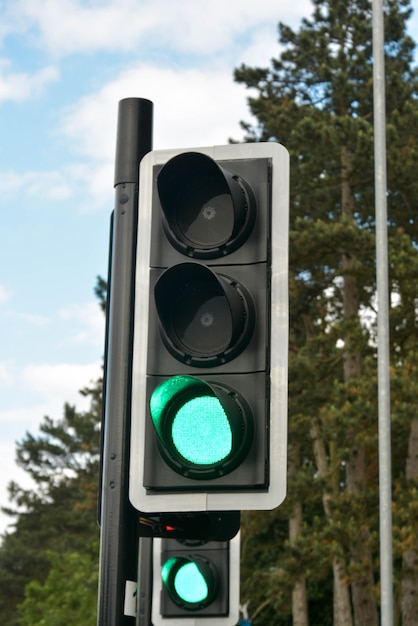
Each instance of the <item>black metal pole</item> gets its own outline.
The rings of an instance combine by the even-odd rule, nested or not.
[[[151,620],[152,604],[152,591],[153,569],[153,538],[145,537],[140,537],[139,541],[138,560],[138,573],[137,596],[137,612],[135,626],[152,626]]]
[[[148,100],[137,98],[129,98],[119,101],[115,172],[115,191],[116,199],[113,220],[112,255],[109,270],[107,336],[107,352],[104,406],[100,522],[101,531],[100,544],[98,615],[97,626],[132,626],[133,618],[124,616],[124,606],[126,581],[137,581],[138,514],[129,503],[128,492],[130,441],[130,415],[134,290],[138,204],[139,162],[143,156],[152,149],[152,132],[153,104]]]

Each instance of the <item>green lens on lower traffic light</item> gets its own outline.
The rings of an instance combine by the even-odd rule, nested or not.
[[[253,432],[253,421],[251,412],[244,399],[223,386],[190,376],[174,376],[162,382],[152,393],[150,401],[150,414],[159,439],[161,450],[168,464],[180,474],[186,473],[194,478],[209,479],[217,475],[224,474],[237,467],[245,456],[251,444]]]
[[[217,589],[217,574],[213,563],[201,557],[192,555],[190,556],[175,556],[169,559],[162,565],[161,572],[161,578],[166,589],[171,598],[177,605],[190,610],[202,609],[210,604],[216,595]]]
[[[181,567],[177,573],[175,579],[174,584],[176,592],[183,601],[190,603],[202,603],[208,598],[208,586],[204,577],[195,563],[191,562]]]

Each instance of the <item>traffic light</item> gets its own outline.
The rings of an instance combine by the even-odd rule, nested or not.
[[[154,151],[145,156],[140,165],[140,194],[136,268],[131,422],[130,500],[139,511],[218,511],[274,508],[286,497],[288,306],[288,212],[289,160],[286,148],[273,142],[222,146],[184,150]]]
[[[156,626],[163,626],[167,624],[174,626],[183,626],[187,622],[191,626],[195,623],[201,625],[219,624],[224,626],[236,624],[239,618],[239,550],[240,544],[238,535],[230,541],[220,542],[206,542],[189,540],[181,541],[170,539],[155,539],[153,551],[153,580],[152,623]]]

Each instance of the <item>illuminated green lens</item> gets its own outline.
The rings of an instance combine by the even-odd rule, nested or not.
[[[176,559],[175,558],[171,558],[165,562],[161,569],[161,574],[164,584],[168,585],[169,576],[171,569],[175,564],[176,563]]]
[[[176,603],[193,605],[200,604],[210,601],[210,596],[213,592],[213,576],[210,569],[207,565],[203,565],[203,570],[199,566],[195,560],[182,556],[174,556],[166,561],[161,568],[161,578],[171,597]],[[205,577],[204,571],[209,578]]]
[[[253,440],[253,417],[250,409],[241,395],[232,388],[212,380],[208,381],[194,376],[178,375],[163,380],[151,393],[149,406],[152,423],[158,436],[158,450],[169,467],[179,474],[193,480],[212,480],[231,472],[239,466],[248,452]]]
[[[152,394],[150,401],[150,407],[151,415],[158,432],[161,433],[161,427],[164,414],[167,408],[175,397],[180,393],[189,388],[193,384],[195,379],[187,376],[176,376],[166,380],[156,388]]]
[[[180,568],[175,576],[174,583],[175,590],[177,594],[184,602],[193,603],[199,603],[204,601],[208,596],[208,586],[204,577],[197,566],[193,561],[184,565]]]
[[[195,464],[211,464],[219,462],[230,454],[232,447],[232,435],[229,422],[221,404],[216,397],[206,396],[200,396],[187,401],[178,410],[173,421],[172,430],[172,436],[173,444],[181,455],[188,461]]]
[[[177,453],[188,463],[197,466],[203,466],[212,465],[222,461],[232,453],[233,440],[230,422],[221,402],[204,381],[191,376],[175,376],[165,381],[154,390],[150,400],[150,409],[153,422],[161,441],[166,445],[174,446]]]

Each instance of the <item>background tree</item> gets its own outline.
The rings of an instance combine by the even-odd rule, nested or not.
[[[67,552],[62,555],[55,552],[49,554],[51,565],[47,578],[43,584],[36,580],[29,583],[26,587],[24,602],[19,606],[19,611],[22,616],[20,622],[21,626],[62,626],[69,623],[74,623],[94,626],[96,622],[97,590],[98,581],[97,560],[97,550],[84,550],[83,553]]]
[[[13,482],[8,486],[12,506],[4,511],[15,518],[14,529],[3,536],[0,548],[0,605],[1,623],[5,626],[16,626],[20,624],[67,624],[69,618],[78,623],[94,625],[97,600],[97,587],[93,590],[98,567],[97,551],[99,535],[97,520],[97,496],[99,473],[99,459],[102,385],[100,380],[80,392],[91,399],[89,411],[78,412],[73,405],[65,404],[63,417],[57,421],[45,416],[36,437],[29,432],[17,446],[17,462],[30,476],[36,486],[32,489],[23,489]],[[68,593],[58,597],[65,585]],[[85,578],[85,590],[81,591],[83,578]],[[39,621],[43,612],[46,622]],[[22,613],[17,609],[20,604]]]
[[[267,577],[270,583],[255,590],[246,566],[242,589],[253,602],[254,624],[272,623],[287,608],[276,600],[293,583],[293,623],[297,626],[316,623],[312,603],[314,593],[307,572],[320,580],[333,579],[333,623],[339,626],[378,624],[378,511],[374,215],[373,114],[372,92],[373,70],[371,8],[369,0],[314,0],[312,19],[304,19],[297,32],[279,23],[280,56],[267,69],[242,67],[235,71],[235,79],[257,93],[248,100],[257,125],[243,124],[249,141],[281,141],[291,153],[290,268],[291,321],[289,414],[290,420],[289,511],[290,538],[268,554],[257,575]],[[385,40],[388,132],[389,240],[391,260],[391,292],[397,296],[392,311],[393,378],[399,379],[413,356],[417,307],[401,284],[416,283],[416,151],[418,134],[417,73],[413,65],[414,44],[405,30],[411,12],[408,0],[387,0],[385,7]],[[406,415],[400,387],[394,386],[394,440],[409,460],[416,458],[417,442],[410,415]],[[405,567],[394,571],[403,590],[407,570],[415,581],[416,519],[409,514],[409,507],[397,497],[396,505],[410,521],[402,530],[407,539],[394,547]],[[406,483],[415,491],[417,474],[402,462],[396,464],[395,486],[401,495]],[[401,601],[403,625],[418,623],[412,607],[418,607],[416,588],[411,583],[408,609]],[[284,509],[272,515],[278,527],[283,528]],[[249,543],[258,534],[253,525],[245,525]],[[408,544],[411,553],[402,552]],[[289,559],[293,549],[296,559]]]

